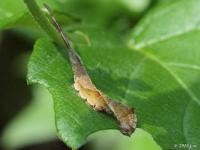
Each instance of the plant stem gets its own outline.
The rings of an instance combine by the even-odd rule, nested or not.
[[[58,33],[50,22],[39,7],[37,3],[36,4],[35,0],[24,0],[25,4],[26,2],[27,7],[31,13],[34,18],[40,26],[49,36],[50,37],[57,43],[62,44],[61,39]]]

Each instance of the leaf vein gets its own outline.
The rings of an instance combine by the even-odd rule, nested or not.
[[[188,64],[173,62],[168,62],[167,65],[176,67],[185,68],[191,69],[199,71],[200,70],[200,66],[195,64]]]
[[[170,33],[166,35],[160,36],[159,38],[155,38],[147,41],[142,42],[142,43],[135,44],[134,48],[138,50],[145,47],[161,42],[166,41],[172,38],[178,37],[191,32],[196,31],[200,31],[200,28],[199,23],[193,26],[188,27],[183,30],[178,30],[180,31]]]
[[[158,64],[168,72],[177,82],[186,92],[191,98],[194,101],[199,105],[200,105],[200,101],[196,96],[187,86],[172,70],[167,67],[167,65],[160,61],[162,60],[159,59],[155,56],[149,53],[144,51],[145,50],[137,51],[139,50],[135,50],[135,51],[140,53],[144,55],[147,58],[157,63]]]

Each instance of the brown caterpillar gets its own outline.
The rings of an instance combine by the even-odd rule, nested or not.
[[[114,101],[107,97],[104,93],[97,89],[95,85],[92,82],[81,59],[77,52],[74,50],[70,43],[70,41],[67,36],[63,32],[61,27],[56,20],[52,12],[48,6],[44,4],[45,8],[46,8],[49,15],[53,24],[57,30],[60,34],[65,44],[68,49],[68,54],[74,74],[74,88],[79,92],[79,96],[87,101],[87,103],[93,107],[96,111],[100,111],[105,112],[109,114],[111,114],[118,120],[120,124],[120,128],[122,133],[129,136],[133,133],[136,128],[137,119],[134,111],[133,108],[131,108],[118,102]]]

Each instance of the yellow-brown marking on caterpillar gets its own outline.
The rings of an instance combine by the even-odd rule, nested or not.
[[[135,131],[136,127],[137,120],[136,115],[133,109],[133,108],[130,107],[113,100],[107,97],[104,93],[97,89],[95,85],[92,82],[81,59],[80,57],[73,47],[71,46],[70,41],[66,35],[65,35],[60,26],[53,15],[52,11],[50,9],[47,5],[44,5],[47,10],[48,13],[51,18],[52,23],[60,34],[65,44],[68,49],[68,54],[72,67],[74,74],[74,88],[79,92],[79,96],[87,101],[87,103],[93,107],[96,111],[102,111],[112,115],[118,120],[120,124],[120,128],[122,133],[129,136]]]

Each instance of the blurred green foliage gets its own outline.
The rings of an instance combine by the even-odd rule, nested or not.
[[[40,86],[36,86],[34,87],[33,88],[33,98],[30,104],[25,108],[12,120],[4,131],[2,138],[2,142],[4,146],[10,149],[17,149],[27,145],[41,143],[41,142],[56,139],[56,129],[54,124],[54,120],[53,103],[51,96],[46,89]]]

